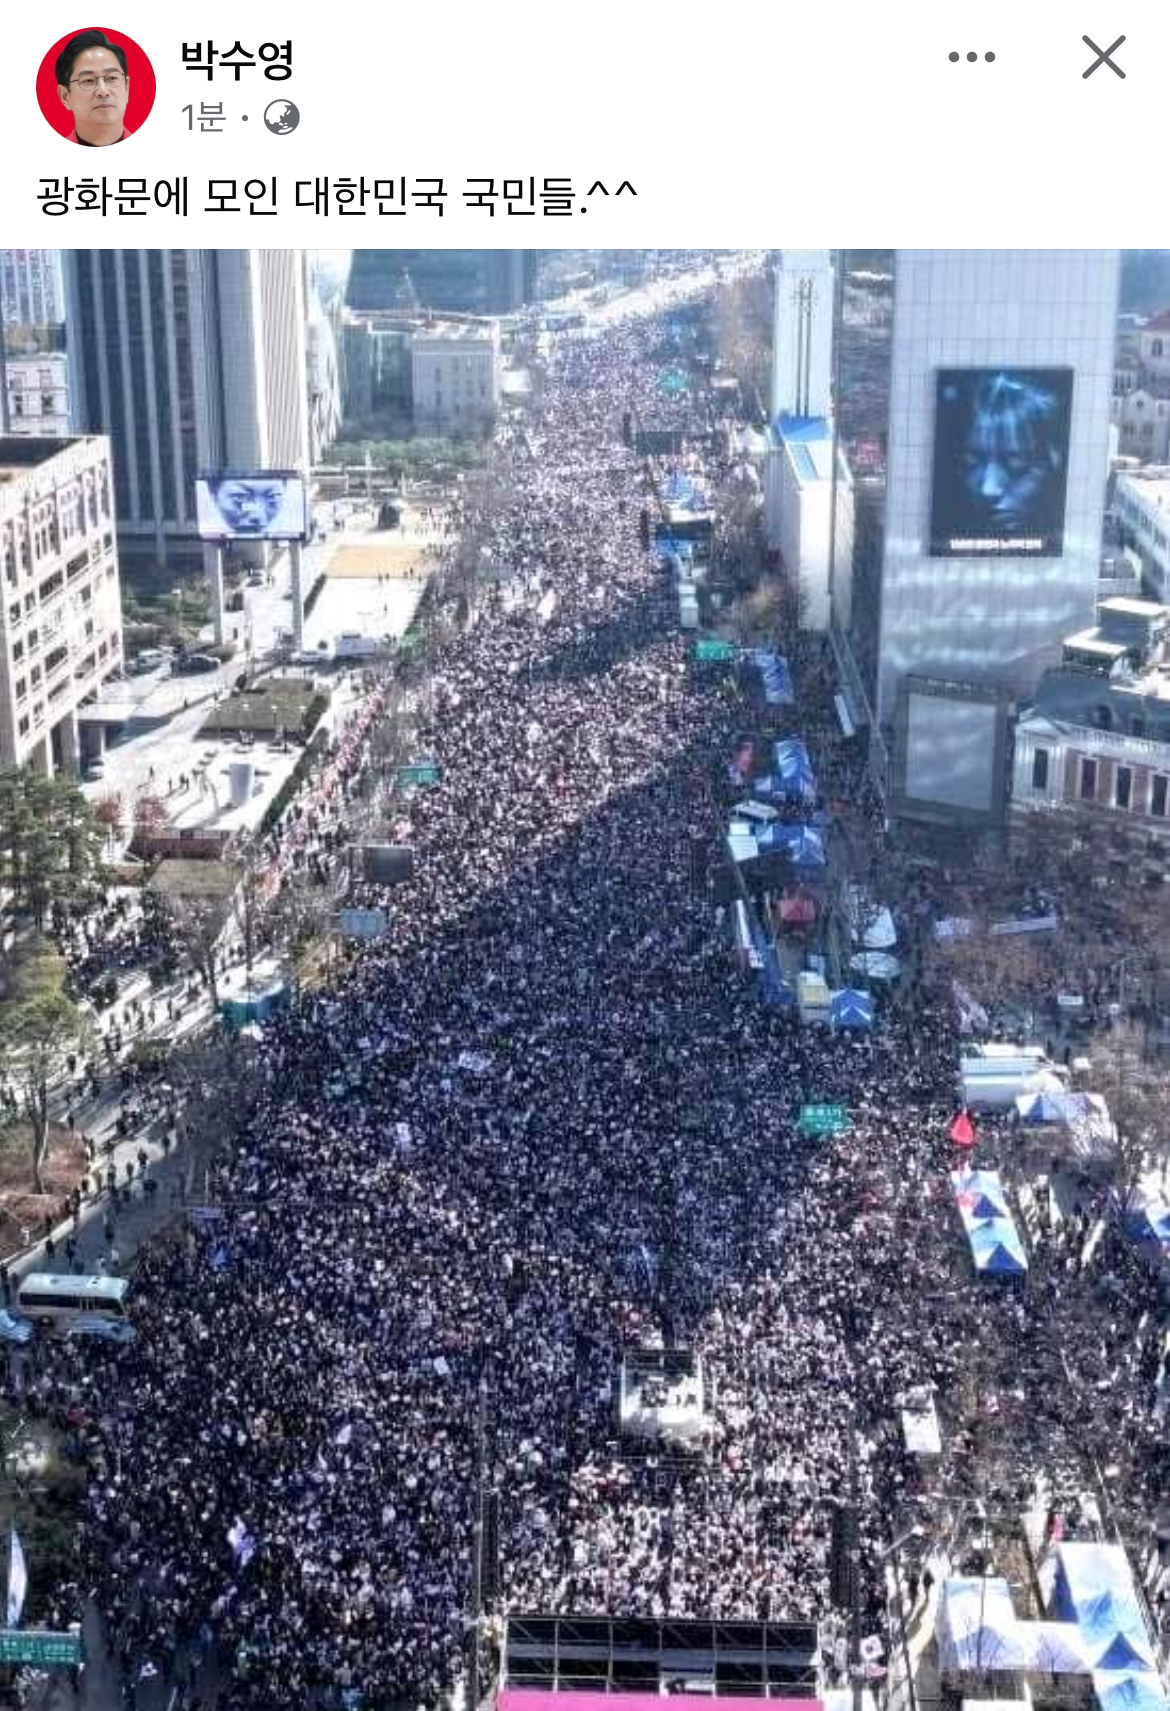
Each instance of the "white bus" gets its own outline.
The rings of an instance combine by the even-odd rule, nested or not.
[[[53,1328],[64,1330],[80,1316],[95,1316],[114,1321],[123,1321],[127,1314],[126,1302],[129,1286],[127,1279],[112,1276],[35,1273],[28,1273],[20,1279],[14,1304],[17,1311],[29,1319],[42,1321]]]

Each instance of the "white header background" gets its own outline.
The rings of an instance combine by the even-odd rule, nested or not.
[[[197,3],[174,8],[123,0],[95,13],[54,4],[10,7],[4,27],[5,100],[0,107],[0,243],[6,246],[687,246],[1170,246],[1170,170],[1165,121],[1170,84],[1170,7],[1147,0],[964,0],[896,7],[791,0],[720,6],[677,0],[599,0],[571,6],[512,0],[418,4]],[[159,90],[144,130],[113,149],[83,151],[51,133],[35,100],[36,67],[53,41],[96,22],[131,35],[152,58]],[[295,207],[294,180],[357,175],[446,179],[446,213],[321,218]],[[189,179],[189,215],[42,214],[37,199],[40,179],[86,176]],[[468,177],[570,177],[577,209],[592,182],[632,181],[638,196],[590,198],[586,215],[518,217],[465,208],[461,191]],[[211,39],[221,50],[293,39],[293,77],[270,82],[259,67],[207,77],[184,69],[181,42]],[[278,217],[202,213],[208,178],[278,178]],[[184,105],[222,101],[228,121],[221,136],[188,132]],[[262,124],[265,104],[284,95],[301,109],[296,133],[273,137]],[[1086,81],[1086,33],[1104,50],[1121,34],[1124,81],[1103,65]]]

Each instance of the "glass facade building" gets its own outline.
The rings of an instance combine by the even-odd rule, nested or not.
[[[894,748],[899,702],[910,677],[1026,695],[1058,657],[1064,636],[1094,621],[1109,454],[1109,413],[1120,269],[1118,251],[845,251],[840,259],[837,312],[836,390],[840,443],[856,483],[854,538],[834,543],[835,646],[844,670],[866,701],[880,770]]]

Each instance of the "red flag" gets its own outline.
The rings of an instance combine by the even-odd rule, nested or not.
[[[974,1126],[967,1111],[963,1110],[956,1115],[949,1129],[949,1137],[954,1144],[966,1148],[974,1147],[975,1141],[975,1135]]]

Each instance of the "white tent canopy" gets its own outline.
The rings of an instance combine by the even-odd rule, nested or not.
[[[940,1662],[945,1674],[1020,1671],[1029,1668],[1030,1650],[1015,1614],[1007,1581],[998,1577],[956,1577],[945,1582],[938,1615],[938,1635]]]
[[[1091,1665],[1078,1624],[1070,1622],[1045,1622],[1018,1622],[1018,1630],[1029,1652],[1031,1670],[1039,1673],[1087,1675],[1091,1673]]]

